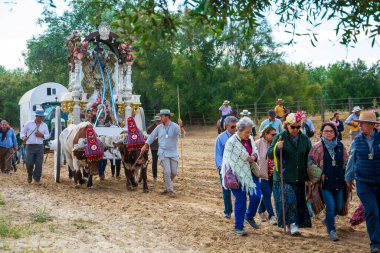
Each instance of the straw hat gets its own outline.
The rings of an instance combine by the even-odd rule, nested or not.
[[[352,111],[352,113],[358,112],[363,110],[359,107],[361,106],[355,106]]]
[[[277,102],[283,102],[283,99],[279,98],[278,100],[277,98]]]
[[[223,103],[223,105],[228,105],[230,102],[231,101],[225,100]]]
[[[358,120],[352,120],[356,122],[361,122],[376,123],[380,123],[376,120],[376,116],[374,112],[368,111],[362,111],[360,114],[360,116]]]
[[[246,110],[243,110],[240,114],[240,115],[247,116],[251,114],[248,110],[244,109]]]

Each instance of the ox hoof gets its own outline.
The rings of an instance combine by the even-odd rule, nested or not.
[[[143,189],[143,193],[149,193],[149,189]]]
[[[93,186],[88,186],[87,189],[93,189],[95,187]]]
[[[76,183],[75,188],[80,188],[81,184],[77,184]]]

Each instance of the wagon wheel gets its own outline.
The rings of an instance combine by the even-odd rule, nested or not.
[[[62,156],[61,148],[61,144],[59,138],[60,135],[62,130],[61,119],[61,113],[60,106],[57,106],[56,108],[55,121],[55,141],[57,146],[55,151],[54,152],[54,178],[56,183],[59,183],[60,179],[61,155]]]

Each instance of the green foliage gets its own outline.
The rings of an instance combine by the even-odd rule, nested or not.
[[[32,214],[33,222],[36,223],[44,223],[51,220],[53,219],[46,213],[46,209],[44,208],[37,208],[35,213]]]
[[[22,227],[18,226],[13,226],[8,219],[4,217],[0,217],[0,238],[16,238],[14,239],[20,238],[21,234]]]
[[[258,1],[246,0],[222,1],[198,0],[174,1],[164,0],[142,0],[138,1],[122,0],[72,0],[77,4],[84,4],[96,10],[95,15],[91,15],[93,24],[98,24],[103,21],[110,20],[113,26],[118,28],[125,36],[132,36],[140,41],[144,45],[153,44],[163,40],[168,41],[172,40],[176,33],[183,28],[183,24],[177,20],[176,16],[185,11],[189,11],[198,24],[206,27],[209,34],[219,37],[230,23],[239,22],[246,24],[242,31],[244,36],[250,36],[254,33],[262,18],[268,14],[269,10],[273,10],[278,18],[278,22],[284,25],[293,36],[289,43],[293,42],[295,36],[306,36],[310,38],[311,44],[315,46],[318,41],[318,36],[315,30],[322,22],[330,20],[337,20],[336,34],[340,36],[340,43],[347,45],[357,42],[357,36],[363,34],[372,40],[372,47],[375,43],[376,37],[380,35],[380,2],[364,0],[348,1],[292,0],[262,0]],[[297,27],[298,20],[306,20],[310,26],[304,32]],[[169,8],[175,4],[176,10]]]

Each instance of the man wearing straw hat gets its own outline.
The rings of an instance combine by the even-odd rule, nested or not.
[[[363,110],[359,107],[361,106],[355,106],[353,109],[352,114],[346,119],[345,124],[349,126],[350,130],[351,140],[353,141],[358,134],[360,134],[360,129],[358,123],[355,121],[359,119],[360,113]]]
[[[224,121],[227,116],[231,115],[233,111],[232,110],[231,106],[230,105],[229,106],[230,102],[231,101],[225,100],[222,105],[219,109],[219,111],[220,111],[222,115],[220,123],[220,127],[223,131],[225,129],[224,125]]]
[[[345,178],[348,188],[352,190],[355,185],[354,180],[356,181],[356,191],[364,207],[366,220],[367,230],[371,243],[370,242],[371,253],[380,253],[380,136],[379,132],[374,126],[379,123],[376,119],[375,113],[368,111],[362,111],[358,120],[353,120],[359,124],[361,133],[355,138],[351,145],[350,156],[347,164]]]
[[[31,183],[33,178],[36,184],[40,184],[40,180],[42,175],[42,170],[44,150],[44,146],[43,141],[50,138],[48,127],[43,121],[45,115],[43,109],[37,109],[35,113],[35,120],[27,122],[22,130],[20,135],[26,145],[26,164],[28,175],[27,183]]]
[[[178,148],[178,136],[184,136],[185,132],[182,124],[182,120],[179,119],[177,124],[171,121],[171,116],[173,116],[169,109],[161,109],[160,112],[160,117],[162,124],[156,127],[153,131],[149,136],[144,146],[141,151],[143,154],[148,147],[153,143],[155,139],[158,139],[159,148],[158,149],[158,156],[160,161],[163,168],[165,185],[166,185],[166,189],[162,194],[167,194],[171,197],[175,197],[173,186],[173,179],[177,176],[178,170],[178,163],[179,159]]]
[[[152,173],[154,182],[158,181],[157,180],[157,171],[158,153],[159,144],[158,146],[158,141],[156,138],[150,146],[150,148],[152,156]],[[151,134],[157,126],[161,124],[161,117],[156,115],[152,121],[153,123],[152,125],[148,127],[147,132],[147,134]]]

